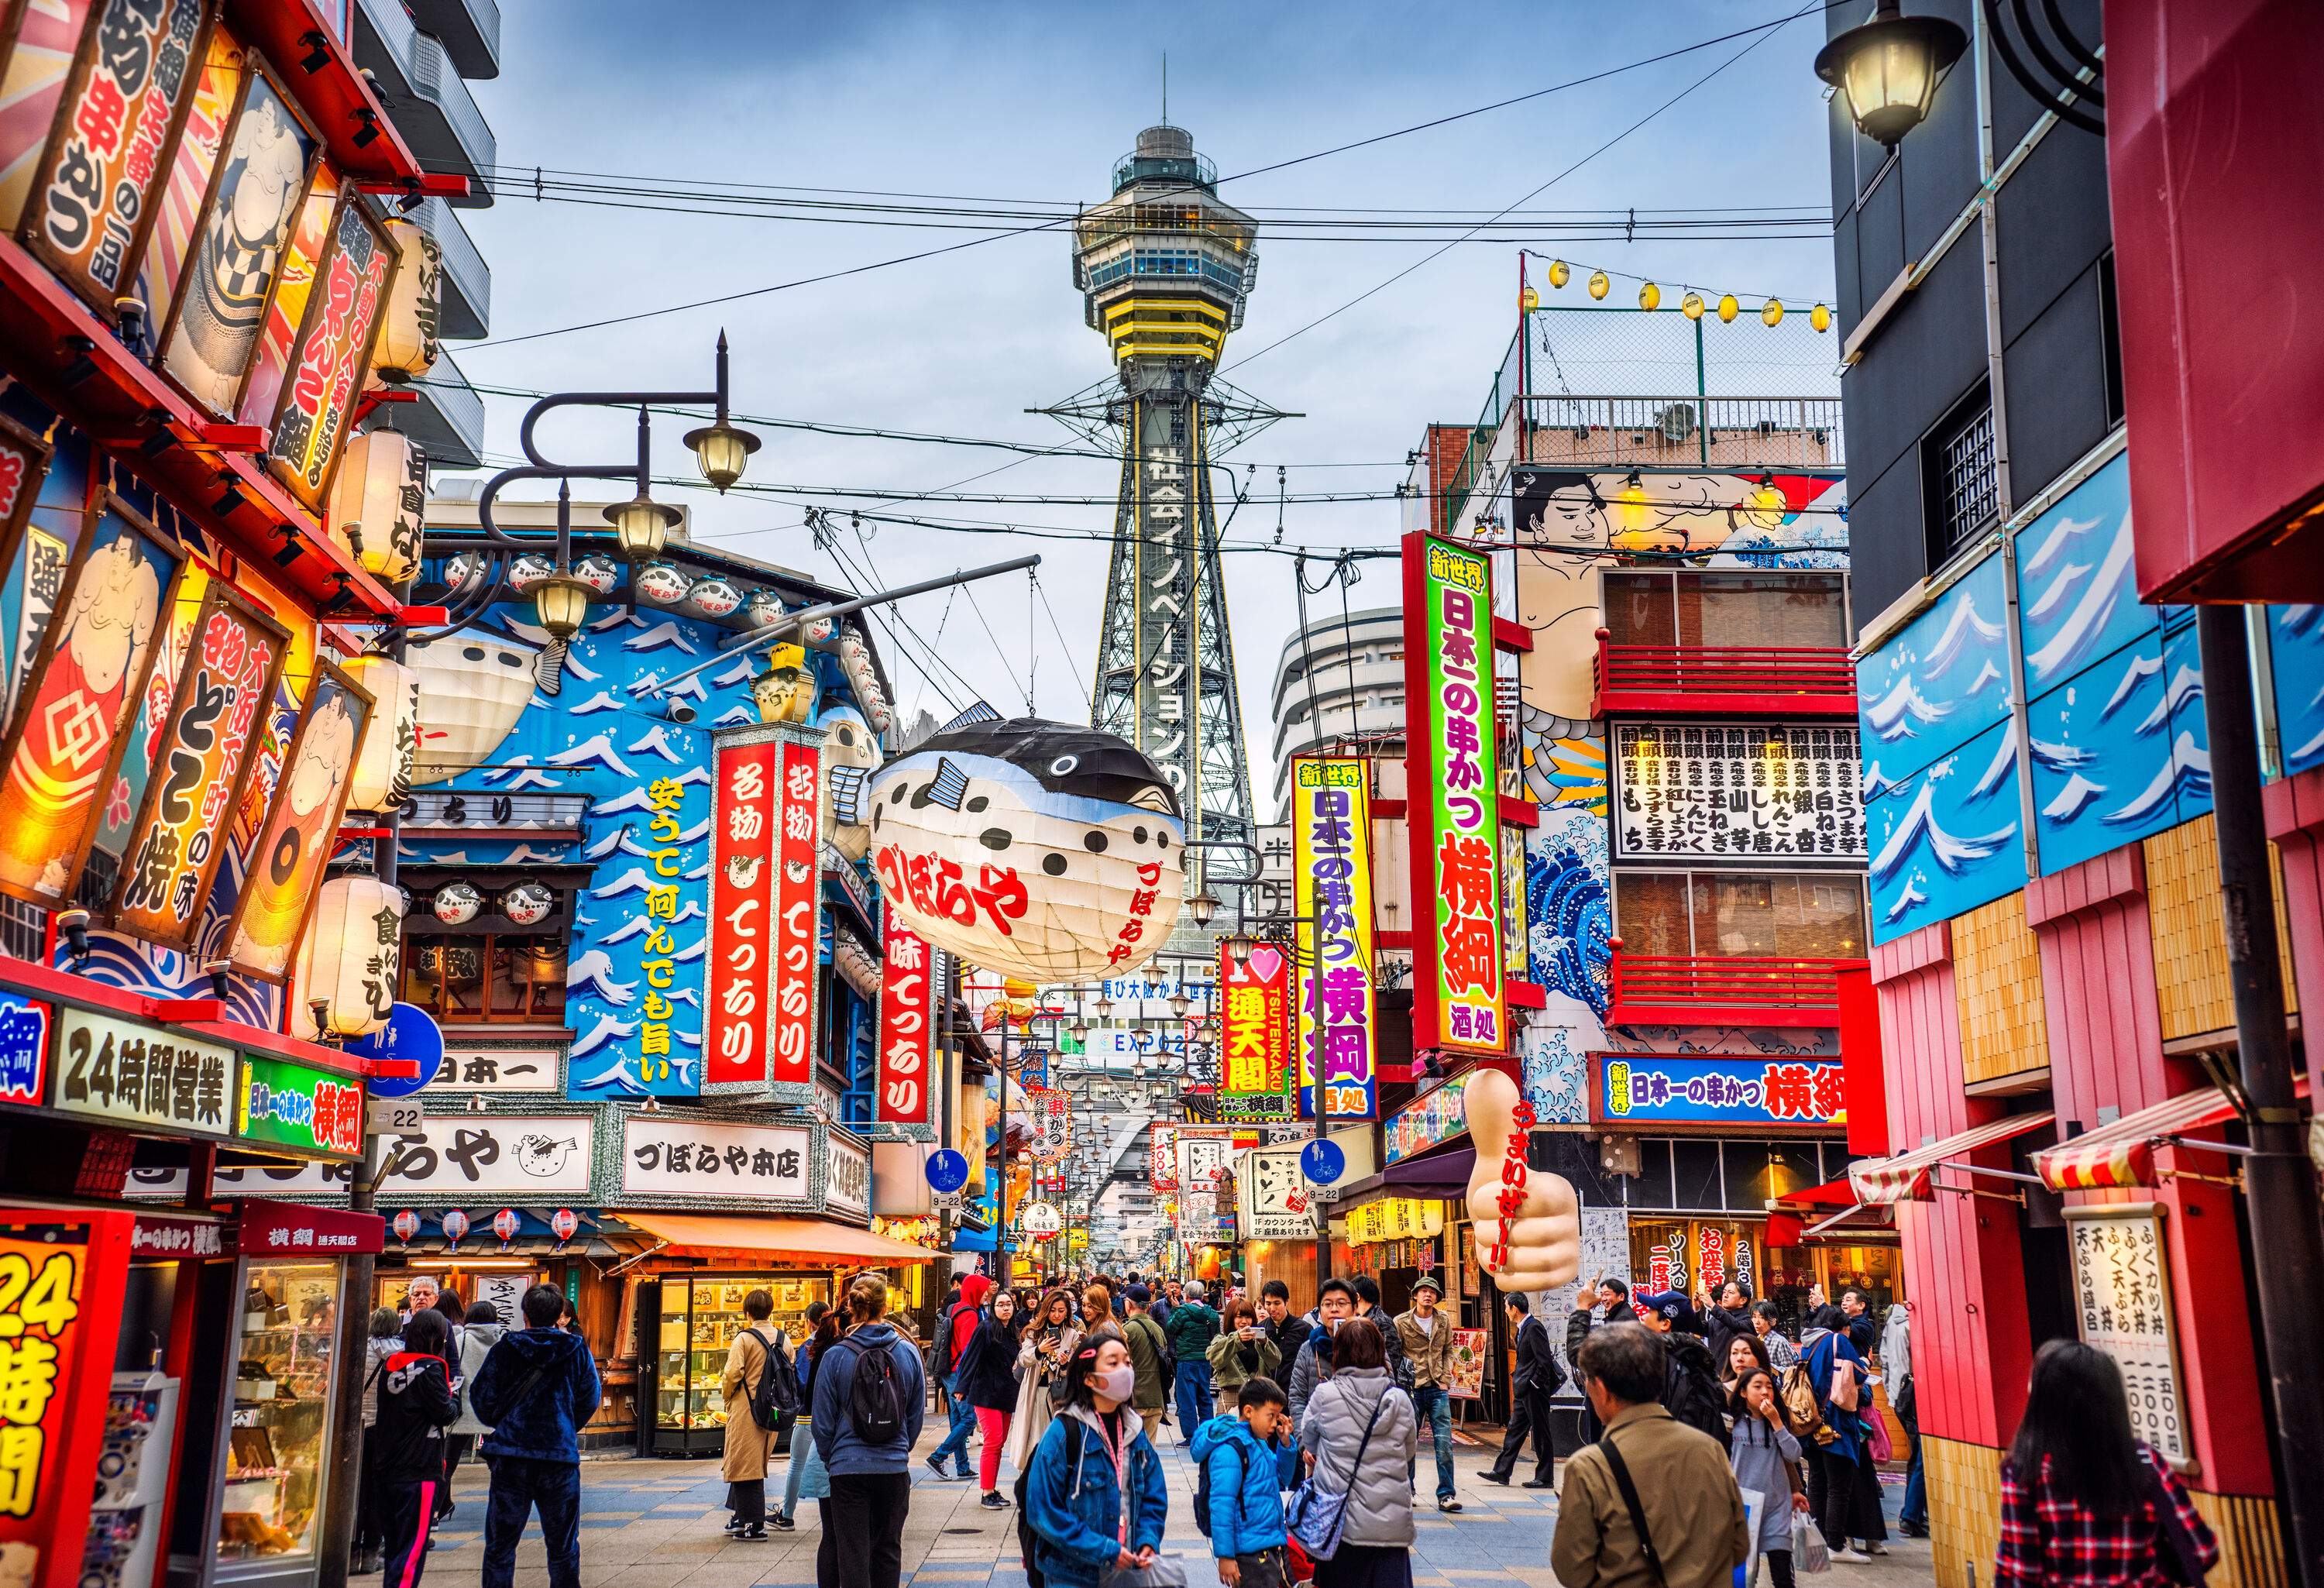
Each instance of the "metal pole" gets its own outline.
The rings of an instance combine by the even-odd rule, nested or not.
[[[2262,808],[2256,733],[2245,609],[2234,605],[2203,605],[2197,609],[2227,948],[2235,1009],[2241,1082],[2250,1102],[2249,1154],[2241,1167],[2251,1229],[2267,1232],[2268,1258],[2254,1272],[2289,1534],[2290,1554],[2298,1582],[2324,1585],[2324,1378],[2312,1371],[2324,1349],[2314,1298],[2324,1292],[2324,1226],[2319,1226],[2314,1168],[2303,1149],[2288,1036],[2273,893],[2273,874]]]

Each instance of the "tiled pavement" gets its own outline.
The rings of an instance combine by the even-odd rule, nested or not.
[[[583,1464],[582,1588],[813,1588],[819,1532],[814,1503],[802,1502],[798,1530],[751,1545],[723,1537],[724,1485],[715,1462],[619,1459]],[[1446,1518],[1433,1510],[1431,1462],[1424,1452],[1414,1573],[1416,1588],[1483,1588],[1491,1584],[1560,1588],[1547,1561],[1556,1508],[1554,1493],[1488,1484],[1479,1478],[1493,1452],[1470,1445],[1455,1456],[1463,1513]],[[904,1539],[905,1581],[929,1588],[1026,1588],[1017,1548],[1015,1511],[982,1511],[974,1482],[939,1482],[915,1458],[912,1508]],[[435,1584],[475,1583],[480,1571],[486,1473],[473,1463],[462,1469],[456,1489],[458,1508],[438,1531],[426,1575]],[[1193,1465],[1167,1426],[1160,1440],[1171,1504],[1165,1546],[1187,1565],[1190,1588],[1206,1588],[1217,1580],[1192,1517]],[[1891,1537],[1892,1556],[1867,1566],[1837,1566],[1815,1582],[1818,1588],[1914,1588],[1932,1581],[1928,1544]],[[536,1525],[519,1548],[516,1588],[547,1588],[545,1559]],[[943,1431],[942,1418],[932,1416],[920,1450],[931,1449]],[[1884,1486],[1892,1520],[1902,1491],[1893,1482]],[[770,1489],[779,1497],[783,1467],[779,1461]],[[382,1588],[374,1577],[355,1579],[356,1588]],[[1001,1486],[1007,1493],[1014,1477],[1004,1465]]]

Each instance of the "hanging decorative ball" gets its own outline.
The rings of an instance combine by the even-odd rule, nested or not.
[[[503,1208],[495,1213],[491,1223],[494,1235],[505,1244],[512,1240],[520,1228],[520,1217],[513,1209]]]
[[[1651,312],[1658,309],[1661,300],[1661,291],[1655,283],[1648,282],[1642,285],[1639,294],[1639,304],[1642,310]]]
[[[508,736],[535,693],[540,652],[530,643],[472,626],[409,647],[406,662],[420,678],[420,689],[411,780],[418,785],[438,783],[482,764]]]
[[[755,627],[764,627],[780,620],[786,610],[779,597],[770,589],[760,588],[750,592],[745,603],[746,618]]]
[[[807,645],[818,648],[828,647],[839,630],[838,620],[829,617],[822,617],[807,623],[801,631],[801,638]]]
[[[1520,312],[1533,312],[1539,307],[1539,299],[1537,290],[1529,285],[1522,289],[1520,295]]]
[[[470,1220],[464,1211],[454,1208],[446,1210],[440,1216],[440,1224],[448,1244],[455,1245],[467,1234],[471,1226]]]
[[[1568,283],[1571,274],[1570,267],[1563,260],[1553,260],[1548,271],[1548,278],[1553,289],[1562,289]]]
[[[1760,317],[1764,325],[1770,328],[1778,327],[1784,318],[1784,310],[1780,300],[1772,297],[1765,302]]]
[[[685,573],[674,565],[665,562],[655,562],[639,570],[636,577],[636,587],[641,597],[662,605],[674,605],[685,597],[690,583]]]
[[[1690,320],[1699,320],[1703,313],[1705,306],[1702,295],[1698,292],[1690,291],[1683,297],[1680,311]]]
[[[439,922],[449,925],[463,925],[474,919],[481,909],[483,897],[474,885],[464,881],[456,881],[441,887],[436,892],[431,902],[431,912]]]
[[[1589,293],[1593,300],[1604,300],[1610,289],[1610,280],[1606,272],[1600,270],[1593,272],[1587,283]]]
[[[469,588],[484,574],[486,559],[483,553],[478,551],[463,551],[447,559],[442,569],[442,578],[449,593],[460,593]]]
[[[1830,309],[1821,302],[1818,302],[1811,308],[1809,319],[1812,328],[1819,334],[1828,331],[1831,323],[1831,314]]]
[[[1739,311],[1739,305],[1736,297],[1730,293],[1723,295],[1720,300],[1717,308],[1718,316],[1722,323],[1732,323]]]
[[[742,605],[741,595],[732,584],[723,578],[708,577],[695,583],[688,591],[687,604],[692,610],[707,618],[717,619],[732,614]]]
[[[508,565],[507,582],[513,591],[522,594],[555,572],[554,564],[547,558],[534,553],[525,553],[513,558]]]
[[[593,554],[580,559],[574,564],[573,574],[598,595],[610,595],[619,582],[620,573],[618,566],[610,557]]]
[[[421,1226],[420,1215],[412,1210],[407,1209],[397,1213],[392,1222],[391,1227],[400,1242],[408,1243],[419,1232]]]
[[[554,908],[556,895],[547,885],[538,882],[523,882],[509,888],[501,897],[501,913],[512,923],[520,926],[532,926],[546,919]]]
[[[577,1215],[571,1209],[558,1208],[552,1214],[549,1223],[551,1232],[559,1242],[568,1241],[577,1230],[578,1224]]]

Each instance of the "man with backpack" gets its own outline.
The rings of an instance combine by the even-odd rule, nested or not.
[[[1130,1405],[1139,1417],[1148,1439],[1151,1442],[1166,1411],[1174,1367],[1165,1330],[1148,1312],[1153,1295],[1145,1285],[1132,1283],[1124,1290],[1127,1310],[1122,1325],[1125,1341],[1130,1352],[1136,1379]]]
[[[1509,1483],[1528,1433],[1534,1440],[1536,1474],[1522,1485],[1533,1489],[1553,1488],[1554,1453],[1551,1437],[1550,1402],[1565,1380],[1564,1371],[1557,1361],[1547,1327],[1532,1310],[1529,1298],[1520,1292],[1503,1297],[1516,1336],[1515,1366],[1511,1389],[1511,1411],[1499,1453],[1483,1477],[1504,1487]]]
[[[579,1588],[579,1430],[595,1413],[603,1398],[598,1371],[584,1338],[558,1326],[567,1298],[556,1286],[537,1285],[526,1291],[520,1305],[526,1328],[506,1334],[489,1351],[468,1394],[476,1413],[491,1427],[480,1443],[491,1473],[481,1578],[483,1588],[512,1588],[516,1544],[532,1510],[538,1508],[546,1546],[549,1588]]]
[[[1214,1417],[1196,1430],[1189,1446],[1198,1470],[1194,1510],[1197,1528],[1210,1538],[1222,1588],[1285,1588],[1287,1528],[1281,1495],[1285,1482],[1276,1437],[1288,1413],[1284,1391],[1269,1378],[1255,1375],[1240,1386],[1237,1415]]]
[[[1194,1431],[1204,1421],[1213,1403],[1207,1351],[1220,1326],[1219,1314],[1205,1304],[1204,1287],[1199,1280],[1186,1282],[1163,1326],[1175,1361],[1175,1406],[1181,1439],[1190,1441]]]
[[[768,1537],[765,1516],[765,1480],[776,1434],[798,1408],[797,1385],[783,1353],[781,1331],[768,1326],[773,1299],[766,1289],[754,1288],[744,1297],[743,1310],[749,1324],[734,1336],[722,1376],[726,1417],[724,1437],[722,1475],[729,1486],[727,1503],[733,1514],[724,1529],[730,1537],[760,1542]]]
[[[1728,1399],[1718,1380],[1711,1353],[1701,1335],[1702,1325],[1686,1297],[1675,1290],[1640,1295],[1637,1301],[1639,1322],[1663,1343],[1666,1361],[1665,1382],[1661,1403],[1673,1417],[1720,1442],[1723,1450],[1729,1431],[1724,1413]]]
[[[876,1275],[863,1275],[853,1282],[845,1298],[853,1323],[850,1331],[825,1352],[816,1364],[811,1424],[816,1451],[829,1474],[830,1496],[823,1503],[823,1536],[817,1556],[818,1581],[854,1588],[900,1588],[902,1532],[909,1506],[909,1454],[925,1421],[926,1382],[919,1353],[884,1319],[889,1299],[887,1284]]]

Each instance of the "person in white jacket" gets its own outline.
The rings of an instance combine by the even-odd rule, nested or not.
[[[1333,1336],[1330,1376],[1315,1386],[1303,1414],[1299,1438],[1322,1488],[1348,1494],[1339,1546],[1331,1558],[1316,1562],[1315,1588],[1385,1588],[1411,1583],[1409,1552],[1416,1536],[1408,1470],[1417,1453],[1417,1419],[1408,1395],[1394,1384],[1387,1366],[1387,1348],[1380,1328],[1368,1317],[1342,1321]]]

